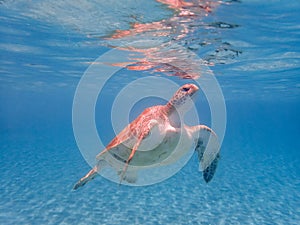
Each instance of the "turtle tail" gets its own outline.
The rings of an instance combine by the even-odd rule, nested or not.
[[[97,166],[96,166],[92,169],[83,177],[74,185],[73,190],[77,190],[79,188],[83,186],[87,183],[92,180],[98,175],[97,170],[98,172]]]

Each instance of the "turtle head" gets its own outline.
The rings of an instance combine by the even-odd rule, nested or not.
[[[184,112],[188,111],[191,107],[193,102],[193,98],[194,98],[199,89],[196,85],[192,84],[186,84],[182,86],[181,86],[173,96],[166,106],[171,107],[175,107],[176,110],[180,112]]]

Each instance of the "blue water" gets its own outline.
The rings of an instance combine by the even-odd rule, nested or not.
[[[158,1],[128,1],[125,6],[119,1],[102,2],[92,1],[5,1],[0,1],[0,50],[0,144],[1,148],[0,167],[0,224],[299,224],[300,218],[300,65],[300,36],[299,15],[300,5],[299,1],[225,1],[217,5],[211,3],[211,11],[188,6],[176,10]],[[160,44],[159,51],[149,53],[147,60],[155,63],[155,68],[139,69],[121,68],[106,85],[105,93],[101,93],[97,102],[95,119],[100,138],[106,144],[114,137],[110,117],[112,102],[121,89],[138,79],[150,77],[163,77],[179,84],[196,81],[202,83],[202,76],[193,80],[176,70],[157,63],[167,59],[182,68],[190,67],[192,72],[197,63],[184,61],[177,50],[173,56],[166,54],[179,45],[198,55],[213,72],[222,89],[226,106],[226,131],[221,150],[221,159],[212,183],[205,184],[198,170],[198,160],[195,154],[181,171],[163,182],[148,186],[132,187],[114,183],[100,176],[78,191],[72,191],[73,184],[91,168],[81,153],[74,136],[72,121],[72,107],[76,88],[88,67],[100,56],[117,46],[136,40],[157,40]],[[111,39],[117,30],[129,30],[133,23],[150,24],[154,22],[176,28],[184,32],[156,28],[149,31],[135,32],[130,36]],[[212,121],[207,101],[202,93],[196,103],[202,124],[210,125]],[[161,100],[149,97],[134,109],[130,119],[146,106],[157,104]],[[184,17],[177,14],[188,11],[195,12],[196,16]],[[149,83],[148,90],[158,84]]]

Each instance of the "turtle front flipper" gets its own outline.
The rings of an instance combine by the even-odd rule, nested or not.
[[[134,133],[137,134],[137,139],[134,145],[131,150],[131,152],[128,158],[125,163],[125,165],[121,173],[120,174],[120,185],[123,180],[127,180],[130,183],[134,183],[136,180],[136,174],[131,174],[127,176],[127,179],[125,179],[125,174],[131,161],[133,158],[136,152],[141,145],[143,140],[151,134],[151,131],[153,131],[153,128],[157,127],[159,123],[158,122],[157,120],[151,119],[150,120],[146,118],[146,119],[142,117],[143,118],[139,120],[138,119],[136,123],[140,122],[143,126],[136,126]]]
[[[197,125],[199,126],[192,127],[194,134],[193,134],[196,139],[196,146],[195,150],[198,154],[198,158],[200,163],[199,168],[199,170],[203,172],[203,176],[204,180],[208,183],[213,177],[215,173],[220,156],[220,147],[217,136],[214,132],[213,130],[206,126],[202,125]]]
[[[129,170],[129,171],[127,170],[125,174],[124,174],[122,179],[131,184],[132,184],[136,183],[137,179],[137,175],[138,175],[136,170]],[[122,176],[122,171],[117,174],[121,176]],[[120,181],[121,183],[121,180]]]
[[[218,163],[220,156],[219,152],[216,157],[213,161],[203,172],[203,177],[206,183],[210,182],[212,179],[215,173]]]
[[[148,133],[147,134],[143,134],[141,135],[132,149],[132,150],[126,162],[122,172],[120,174],[120,185],[122,181],[123,179],[124,181],[126,171],[127,171],[128,166],[134,155],[139,146],[140,146],[141,142],[145,137]]]

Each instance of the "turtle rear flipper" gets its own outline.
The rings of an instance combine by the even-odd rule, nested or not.
[[[74,185],[73,190],[77,190],[79,188],[83,186],[87,183],[92,180],[98,175],[98,170],[99,172],[100,168],[102,169],[108,164],[103,160],[99,160],[96,166],[92,167],[94,168],[92,169],[83,177]]]
[[[79,188],[83,186],[88,182],[91,180],[92,180],[98,175],[97,170],[97,166],[96,166],[91,170],[83,177],[74,185],[73,190],[77,190]]]

